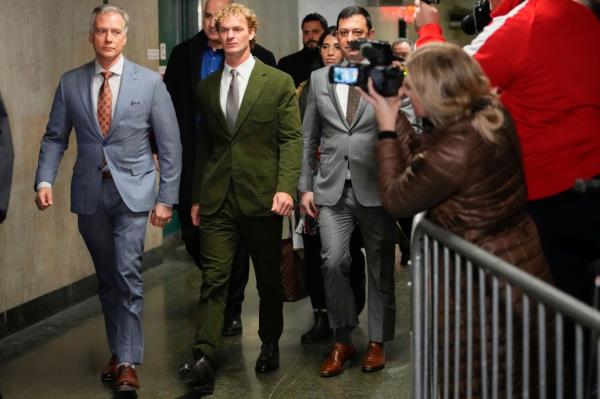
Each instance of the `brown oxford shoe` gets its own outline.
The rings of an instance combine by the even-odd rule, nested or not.
[[[375,372],[380,370],[385,367],[385,353],[383,348],[383,344],[370,341],[367,347],[367,350],[363,357],[362,362],[362,371],[367,372]]]
[[[106,382],[114,382],[117,371],[117,360],[115,355],[113,355],[110,360],[107,364],[103,369],[101,373],[101,381]]]
[[[117,373],[116,390],[119,391],[133,391],[138,390],[140,386],[136,371],[131,365],[127,364],[123,364],[118,367]]]
[[[321,377],[331,377],[340,374],[344,369],[344,363],[355,354],[356,350],[353,344],[348,345],[340,343],[335,343],[321,367],[320,372]]]

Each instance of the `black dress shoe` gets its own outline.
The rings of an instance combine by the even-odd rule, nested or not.
[[[273,371],[279,368],[279,352],[278,343],[276,340],[274,341],[263,342],[259,356],[256,362],[255,371],[261,373],[268,373]]]
[[[304,333],[301,337],[301,344],[310,344],[315,343],[319,341],[328,337],[332,336],[332,330],[329,325],[328,317],[327,312],[320,310],[315,310],[315,321],[312,327],[308,332]]]
[[[211,394],[214,388],[214,366],[212,361],[205,355],[201,355],[194,363],[190,364],[187,363],[179,367],[178,373],[179,379],[183,382],[190,384],[193,389],[206,395]]]
[[[224,321],[224,325],[222,331],[222,336],[227,336],[225,337],[240,335],[242,332],[242,327],[241,318],[239,314],[232,316],[226,316]]]

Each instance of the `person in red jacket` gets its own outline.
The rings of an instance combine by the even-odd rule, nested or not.
[[[492,20],[478,36],[463,49],[478,61],[494,87],[498,89],[502,101],[514,118],[521,146],[529,200],[527,210],[536,222],[545,254],[557,286],[571,295],[590,303],[593,291],[593,279],[588,266],[593,260],[600,259],[600,192],[581,194],[573,189],[576,179],[600,178],[600,61],[600,53],[597,49],[600,36],[599,0],[491,0]],[[436,7],[418,1],[415,22],[419,35],[418,46],[434,41],[444,40]],[[557,53],[556,48],[566,48],[568,53]]]

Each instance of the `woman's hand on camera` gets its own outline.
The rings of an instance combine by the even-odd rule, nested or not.
[[[402,97],[399,92],[396,96],[390,97],[384,97],[377,93],[374,87],[371,78],[368,79],[368,93],[357,87],[364,99],[373,106],[380,131],[395,131],[397,117],[400,107],[401,107]]]

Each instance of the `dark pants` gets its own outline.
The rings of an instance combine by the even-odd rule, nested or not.
[[[196,318],[196,329],[194,349],[195,357],[201,352],[214,359],[216,349],[220,343],[230,274],[235,252],[241,238],[248,246],[255,270],[259,299],[259,335],[262,342],[278,340],[281,335],[283,327],[283,307],[280,270],[281,254],[280,245],[272,245],[281,241],[282,217],[276,216],[249,217],[242,214],[232,189],[230,190],[222,207],[218,212],[210,215],[202,215],[202,222],[200,226],[200,255],[203,267],[201,290]]]
[[[249,277],[249,260],[250,256],[248,247],[242,238],[238,243],[231,270],[228,292],[225,311],[225,317],[230,319],[241,313],[245,290]]]
[[[320,235],[317,233],[313,235],[303,235],[304,247],[304,261],[305,281],[313,309],[326,309],[326,301],[322,271],[321,244]],[[350,283],[354,294],[357,310],[360,312],[364,306],[366,297],[365,286],[365,262],[364,255],[361,250],[362,242],[360,228],[357,226],[353,232],[350,244],[350,253],[352,259],[350,269]]]
[[[555,285],[560,289],[573,296],[591,305],[593,291],[593,280],[594,276],[589,267],[592,261],[600,259],[600,193],[579,194],[571,190],[553,196],[528,203],[527,210],[534,220],[538,229],[544,253],[550,268]]]
[[[249,251],[243,240],[240,240],[235,255],[231,271],[229,287],[225,312],[225,318],[241,314],[241,309],[244,298],[244,293],[249,277]],[[191,223],[190,212],[191,205],[187,204],[180,204],[177,209],[179,216],[181,228],[182,238],[187,251],[192,257],[196,265],[202,269],[200,258],[200,232],[199,228]]]
[[[190,214],[191,208],[191,204],[187,203],[181,203],[177,205],[177,210],[180,222],[182,239],[185,245],[187,251],[192,257],[196,265],[201,268],[199,245],[199,231],[198,227],[192,224]]]
[[[590,267],[590,263],[600,259],[600,193],[579,194],[571,189],[557,195],[528,203],[527,210],[534,220],[537,226],[542,245],[543,251],[550,269],[556,287],[570,295],[588,304],[592,305],[594,287],[593,282],[595,274]],[[566,318],[564,322],[564,334],[563,338],[565,371],[565,391],[566,397],[574,397],[572,382],[573,376],[571,372],[575,366],[575,325],[571,319]],[[584,363],[588,360],[587,354],[590,350],[589,336],[584,336]]]

